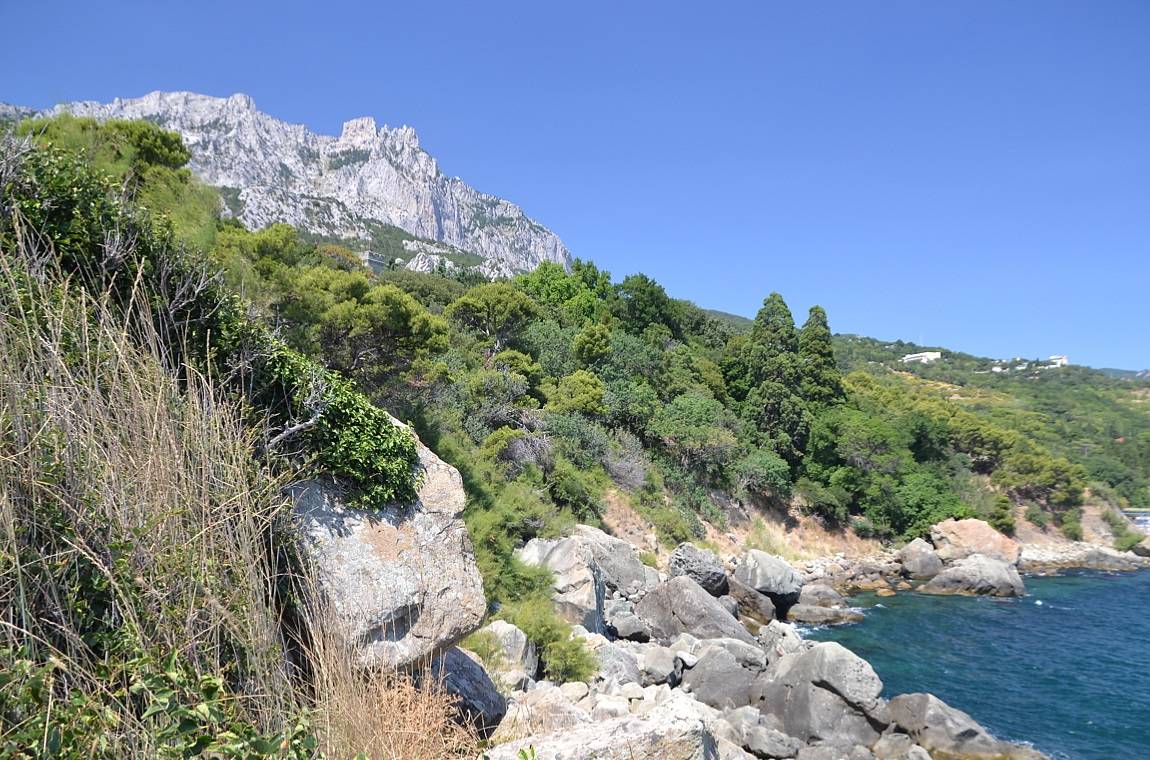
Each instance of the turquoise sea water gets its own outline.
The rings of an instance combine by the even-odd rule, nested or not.
[[[1011,600],[930,596],[906,593],[884,599],[865,594],[853,600],[867,613],[865,622],[845,627],[814,629],[806,634],[813,639],[838,641],[869,661],[883,680],[887,697],[900,693],[926,691],[969,713],[999,738],[1029,742],[1058,760],[1150,759],[1150,570],[1124,576],[1084,571],[1059,577],[1026,578],[1028,597]]]

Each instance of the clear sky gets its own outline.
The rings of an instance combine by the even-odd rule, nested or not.
[[[315,2],[65,2],[0,0],[0,100],[33,106],[182,89],[220,95],[246,91],[265,112],[331,134],[356,115],[414,127],[443,168],[480,189],[511,199],[560,234],[575,255],[594,260],[617,277],[640,270],[698,304],[752,316],[770,290],[782,291],[800,321],[814,302],[827,307],[834,330],[913,340],[993,356],[1068,354],[1073,361],[1097,366],[1150,367],[1150,5],[1146,0],[1026,0],[779,2]]]

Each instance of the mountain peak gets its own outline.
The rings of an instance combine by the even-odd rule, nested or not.
[[[395,226],[415,236],[440,243],[484,259],[481,269],[493,275],[531,270],[546,260],[569,265],[570,254],[558,236],[530,218],[515,203],[476,190],[459,179],[443,175],[435,159],[423,150],[412,126],[379,129],[373,117],[361,117],[344,122],[340,136],[315,134],[302,125],[286,123],[258,110],[251,97],[240,92],[224,98],[189,92],[153,92],[136,99],[118,99],[106,104],[91,102],[66,103],[39,113],[48,116],[64,112],[101,119],[146,119],[181,134],[191,154],[190,168],[204,181],[229,190],[229,210],[249,227],[258,228],[282,221],[316,234],[362,241],[366,249],[380,224]]]

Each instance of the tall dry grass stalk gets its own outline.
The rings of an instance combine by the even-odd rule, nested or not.
[[[49,707],[83,696],[103,706],[109,716],[84,756],[163,757],[154,717],[145,717],[126,683],[108,682],[110,658],[175,654],[192,668],[194,677],[217,677],[227,683],[240,719],[272,734],[281,731],[306,711],[326,756],[408,760],[474,756],[475,737],[452,722],[452,701],[432,686],[418,687],[396,674],[362,674],[316,619],[296,642],[285,640],[279,557],[293,552],[293,534],[283,526],[286,507],[281,490],[291,473],[273,474],[254,457],[255,438],[236,405],[222,397],[212,379],[183,366],[175,379],[169,363],[173,353],[151,326],[147,293],[142,291],[126,314],[76,287],[44,263],[45,256],[27,239],[0,257],[0,565],[0,649],[56,664]],[[308,578],[295,578],[296,588],[308,586]],[[102,636],[91,635],[94,619]],[[27,747],[27,757],[44,748]]]

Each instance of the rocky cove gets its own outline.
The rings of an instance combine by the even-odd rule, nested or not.
[[[296,507],[311,558],[322,569],[320,595],[329,601],[345,637],[369,667],[412,668],[424,662],[458,700],[459,712],[485,735],[489,760],[516,758],[531,747],[538,758],[778,758],[819,759],[1045,758],[1031,746],[998,739],[960,708],[928,693],[890,694],[872,665],[840,643],[804,637],[801,626],[859,622],[862,617],[845,595],[861,591],[879,598],[915,591],[910,595],[1019,597],[1027,592],[1021,572],[1050,572],[1073,566],[1126,571],[1148,566],[1149,559],[1084,543],[1053,550],[1022,545],[978,520],[949,520],[933,527],[930,542],[919,539],[898,550],[858,559],[834,556],[793,564],[756,549],[725,558],[687,543],[676,548],[659,569],[645,565],[632,544],[582,524],[561,540],[532,539],[516,553],[522,562],[551,570],[555,605],[597,661],[597,673],[585,682],[554,683],[542,678],[538,653],[523,631],[500,619],[483,624],[486,604],[461,515],[464,499],[458,473],[421,445],[422,486],[416,503],[368,513],[344,506],[337,490],[316,482],[295,492]],[[483,658],[458,646],[464,637],[477,629],[497,646]]]

